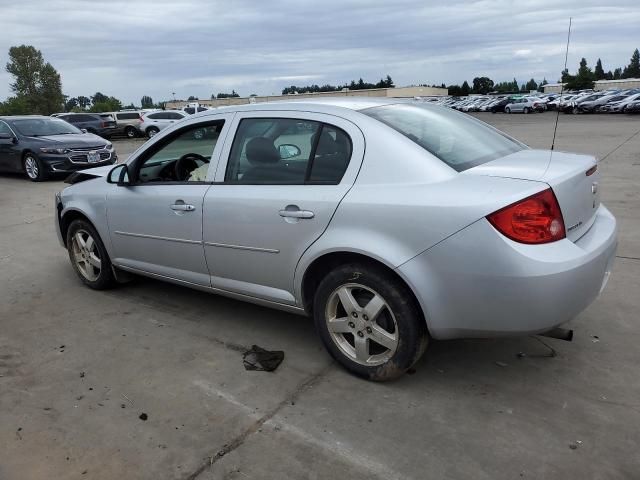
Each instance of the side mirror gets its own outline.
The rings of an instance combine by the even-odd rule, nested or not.
[[[128,168],[126,164],[121,164],[114,167],[108,174],[106,179],[107,183],[114,184],[121,186],[125,186],[130,185],[130,182],[128,172]]]
[[[81,133],[86,133],[84,134],[88,133],[87,129],[83,128],[79,129],[83,132]]]
[[[281,159],[287,159],[298,156],[301,154],[300,148],[294,145],[290,144],[283,144],[278,147],[279,154]]]

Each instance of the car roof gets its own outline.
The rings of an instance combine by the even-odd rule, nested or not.
[[[15,120],[34,119],[53,119],[57,117],[53,117],[42,115],[16,115],[14,116],[0,116],[0,119],[7,121]]]
[[[411,98],[363,97],[331,97],[327,98],[310,98],[274,101],[249,104],[227,106],[214,108],[194,114],[201,117],[224,112],[257,111],[264,110],[302,111],[311,111],[320,113],[339,114],[348,111],[357,111],[372,107],[415,102],[415,100]],[[420,105],[428,105],[428,103],[420,103]]]

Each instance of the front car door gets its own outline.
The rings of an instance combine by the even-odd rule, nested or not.
[[[334,116],[304,112],[266,111],[236,113],[232,129],[236,135],[229,134],[215,177],[216,182],[205,195],[203,236],[206,259],[212,276],[211,283],[214,288],[295,306],[293,281],[296,264],[304,252],[325,230],[340,202],[355,181],[364,153],[364,139],[360,130],[350,121]]]
[[[114,186],[107,196],[107,215],[114,255],[113,263],[118,266],[202,286],[210,286],[210,276],[206,265],[202,243],[203,199],[211,184],[207,181],[209,170],[215,168],[223,142],[217,140],[224,139],[232,116],[227,113],[200,118],[164,135],[128,163],[132,186]]]
[[[15,142],[18,141],[17,136],[6,122],[0,120],[0,147],[0,171],[7,171],[11,172],[22,171],[21,158],[19,149]]]

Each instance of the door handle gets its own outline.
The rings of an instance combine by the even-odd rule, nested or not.
[[[279,215],[282,217],[288,218],[309,219],[314,218],[315,215],[314,212],[306,210],[290,210],[284,209],[279,211]]]
[[[175,211],[193,211],[195,210],[195,206],[188,204],[181,203],[179,204],[172,204],[170,208]]]

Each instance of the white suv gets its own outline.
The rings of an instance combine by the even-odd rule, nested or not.
[[[141,132],[151,138],[161,130],[189,116],[189,114],[180,110],[167,110],[165,111],[158,111],[147,113],[142,116],[142,120],[138,128],[139,128]]]

